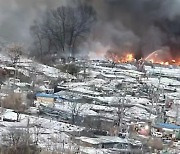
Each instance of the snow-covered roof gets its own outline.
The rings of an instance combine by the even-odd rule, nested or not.
[[[127,139],[123,139],[115,136],[96,136],[95,138],[91,138],[82,136],[80,137],[75,138],[78,139],[84,142],[89,143],[95,145],[105,143],[128,143],[128,140]]]
[[[13,71],[17,70],[13,67],[6,67],[8,66],[4,67],[4,69],[11,70],[15,70]]]

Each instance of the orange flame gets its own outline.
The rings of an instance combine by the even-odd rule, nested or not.
[[[126,60],[127,62],[131,62],[135,59],[134,58],[133,54],[127,54],[126,56]]]
[[[172,52],[168,52],[163,50],[157,50],[153,52],[146,57],[145,60],[145,61],[149,62],[148,61],[152,63],[164,65],[179,65],[180,63],[180,59],[173,59],[172,55],[170,53]]]
[[[180,59],[178,60],[173,60],[175,59],[167,61],[163,61],[155,59],[152,59],[148,60],[148,61],[155,64],[168,65],[180,65]]]
[[[122,54],[117,54],[112,52],[108,52],[110,53],[107,53],[106,58],[113,61],[117,63],[124,63],[131,62],[135,60],[134,55],[132,53]]]
[[[164,55],[164,52],[154,51],[156,52],[154,52],[147,56],[149,57],[144,58],[145,61],[150,62],[155,64],[168,65],[180,65],[180,58],[174,59],[170,56],[168,55]],[[111,60],[116,63],[126,63],[135,61],[134,55],[133,53],[128,51],[127,53],[127,51],[121,52],[117,52],[110,50],[110,51],[106,53],[106,58],[109,60]]]

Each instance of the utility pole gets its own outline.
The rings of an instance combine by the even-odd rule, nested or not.
[[[176,104],[176,125],[179,121],[180,123],[179,116],[179,106],[180,104]]]
[[[86,65],[84,60],[83,65],[83,69],[84,73],[83,71],[84,77],[84,81],[86,77]]]
[[[119,129],[118,129],[121,133],[122,131],[123,123],[122,125],[124,115],[124,111],[125,107],[124,104],[126,95],[127,87],[126,83],[125,82],[125,87],[124,92],[121,96],[120,103],[118,109],[119,124]]]
[[[13,89],[13,93],[14,91],[15,85],[15,81],[17,77],[17,63],[15,62],[14,66],[15,70],[14,78]]]
[[[31,67],[31,74],[30,74],[32,81],[30,86],[32,87],[31,91],[32,89],[32,93],[34,96],[35,88],[35,83],[36,71],[36,67],[34,61],[34,59],[32,59],[32,63],[30,67]],[[29,102],[33,104],[33,98],[30,99],[31,102]]]
[[[1,97],[0,96],[1,109],[1,121],[3,121],[3,115],[4,107],[3,102]],[[0,89],[0,94],[2,94],[1,91],[1,86]]]

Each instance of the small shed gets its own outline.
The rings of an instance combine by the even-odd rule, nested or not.
[[[176,137],[179,135],[180,131],[180,126],[174,124],[168,123],[158,123],[154,125],[153,124],[153,129],[156,129],[160,131],[161,133],[162,131],[164,135],[167,135],[171,137],[172,139],[173,136],[177,136],[175,137],[178,138],[180,137]]]
[[[4,69],[10,77],[13,77],[15,74],[16,69],[13,67],[4,67]]]
[[[36,97],[37,102],[42,103],[46,103],[44,104],[49,103],[55,103],[55,101],[59,99],[63,100],[67,100],[66,99],[59,96],[60,95],[52,94],[42,93],[38,93],[37,92]]]
[[[81,136],[82,137],[77,137],[76,140],[79,140],[81,145],[84,146],[88,147],[101,148],[113,148],[115,145],[120,144],[128,144],[128,141],[125,139],[120,138],[115,136],[97,136],[93,138],[92,138]]]
[[[37,101],[41,103],[54,103],[56,98],[53,94],[39,93],[37,93],[36,96]]]

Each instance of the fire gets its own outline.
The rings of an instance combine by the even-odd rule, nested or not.
[[[180,59],[173,59],[172,54],[171,56],[171,52],[164,50],[160,49],[162,50],[157,50],[148,55],[145,59],[145,61],[148,61],[152,63],[164,65],[180,65]]]
[[[165,62],[164,65],[169,65],[169,62]]]
[[[127,54],[126,56],[126,60],[127,62],[131,62],[135,59],[134,58],[133,54]]]
[[[162,65],[169,65],[169,62],[165,62],[161,61],[163,62],[156,62],[158,65],[158,63]]]
[[[154,63],[154,60],[152,59],[148,60],[152,63]]]
[[[133,54],[129,52],[127,53],[123,52],[125,53],[119,53],[109,52],[106,54],[106,58],[109,60],[111,60],[117,63],[122,63],[133,62],[135,59]]]
[[[180,65],[180,60],[178,63],[176,60],[164,61],[156,61],[152,59],[148,61],[155,64],[168,65]]]
[[[163,50],[157,50],[150,54],[145,58],[144,59],[143,57],[144,61],[149,62],[156,64],[167,65],[180,65],[180,58],[178,59],[179,58],[174,59],[170,53]],[[116,63],[123,63],[134,62],[135,60],[133,52],[125,51],[123,53],[122,49],[120,53],[120,51],[108,50],[105,56],[107,58],[105,59],[111,60]]]
[[[175,63],[176,63],[176,60],[173,59],[172,62]]]

